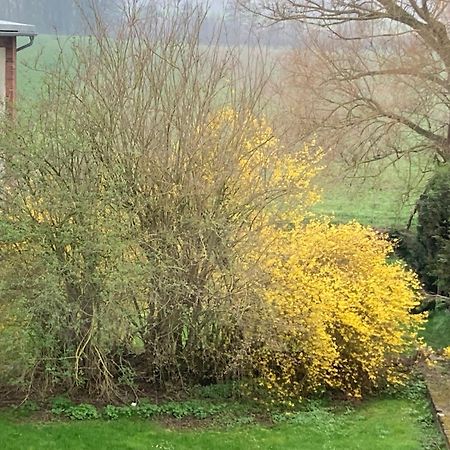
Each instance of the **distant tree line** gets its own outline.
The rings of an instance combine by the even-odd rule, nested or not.
[[[45,0],[45,3],[41,0],[3,0],[3,6],[1,14],[1,19],[34,24],[39,33],[81,34],[85,31],[83,14],[90,11],[91,0]],[[96,0],[95,3],[101,11],[106,12],[117,10],[117,0]]]
[[[103,17],[112,18],[120,14],[129,2],[125,0],[44,0],[3,0],[5,4],[2,9],[0,19],[33,24],[40,34],[86,34],[86,15],[91,15],[93,4],[101,12]],[[222,28],[221,39],[221,44],[238,45],[255,45],[259,43],[272,46],[283,46],[293,39],[288,34],[281,32],[285,26],[279,24],[264,28],[256,26],[254,18],[242,14],[230,6],[227,10],[223,10],[219,2],[213,2],[208,15],[204,20],[200,34],[200,40],[204,43],[209,42],[219,28]],[[184,7],[193,7],[195,3],[185,2]],[[147,2],[149,8],[154,8],[154,2]]]

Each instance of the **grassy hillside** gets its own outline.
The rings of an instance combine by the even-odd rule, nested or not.
[[[30,98],[34,98],[42,87],[42,81],[46,70],[52,67],[60,55],[61,51],[66,53],[70,52],[71,39],[66,37],[57,38],[56,36],[48,35],[38,35],[35,39],[34,44],[30,47],[18,53],[17,70],[18,96],[19,102]],[[24,38],[19,38],[18,42],[18,46],[25,44],[29,41]]]

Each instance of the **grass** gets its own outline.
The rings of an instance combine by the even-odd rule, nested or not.
[[[413,210],[417,199],[423,190],[427,177],[423,175],[423,162],[416,160],[411,165],[405,161],[388,166],[383,170],[381,163],[372,165],[363,175],[359,174],[360,178],[346,176],[345,169],[336,164],[328,165],[318,179],[317,184],[322,190],[322,201],[315,205],[314,212],[320,215],[331,215],[335,221],[340,223],[355,220],[365,225],[369,225],[381,228],[405,228],[409,218]]]
[[[17,68],[18,101],[36,98],[38,92],[42,87],[42,82],[46,71],[54,65],[62,51],[67,54],[71,52],[71,39],[66,37],[58,38],[52,35],[38,35],[35,40],[32,46],[18,53]],[[29,41],[24,38],[18,38],[18,46],[24,44]]]
[[[437,310],[431,312],[422,335],[423,335],[426,343],[434,349],[441,349],[450,346],[450,312],[445,309]]]
[[[435,449],[443,448],[439,437],[430,420],[430,416],[425,402],[391,398],[372,400],[356,408],[334,413],[318,409],[297,415],[294,420],[270,427],[261,425],[241,426],[237,425],[226,429],[214,428],[182,430],[164,427],[157,423],[140,420],[124,419],[109,422],[100,420],[77,422],[50,422],[42,423],[19,417],[15,411],[7,410],[0,413],[0,447],[5,450],[12,449],[66,449],[160,449],[175,450],[194,449],[201,450],[266,449],[297,449],[308,450],[323,449],[418,450],[422,448]]]

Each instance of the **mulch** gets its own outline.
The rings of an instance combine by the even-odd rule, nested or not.
[[[6,385],[0,385],[0,407],[5,407],[16,406],[22,403],[27,397],[27,392],[14,386]]]

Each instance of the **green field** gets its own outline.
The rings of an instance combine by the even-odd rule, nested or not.
[[[394,227],[404,227],[414,207],[415,202],[423,187],[426,179],[418,165],[413,160],[412,164],[401,162],[396,164],[380,163],[372,168],[361,178],[361,172],[357,177],[351,176],[350,172],[336,164],[331,164],[324,169],[317,182],[322,190],[322,201],[315,206],[314,211],[321,215],[332,215],[337,222],[346,222],[352,220],[356,220],[364,224],[383,228]],[[71,38],[64,37],[58,39],[53,36],[42,35],[37,37],[33,46],[19,53],[18,62],[18,93],[19,99],[24,100],[36,97],[37,93],[42,87],[42,81],[45,69],[52,66],[62,50],[66,55],[71,50]],[[387,170],[381,170],[382,164],[388,165]],[[279,48],[276,52],[280,53]]]
[[[97,420],[81,422],[52,422],[42,423],[19,417],[9,410],[0,414],[0,445],[3,450],[48,449],[149,449],[182,450],[186,449],[209,450],[254,450],[258,449],[271,450],[308,450],[331,449],[398,450],[443,449],[441,439],[433,425],[430,414],[424,402],[396,399],[384,399],[366,402],[361,406],[338,413],[317,409],[312,412],[298,415],[292,422],[273,426],[251,425],[238,425],[224,429],[219,428],[181,429],[138,420],[124,419],[109,422]]]
[[[322,200],[313,208],[317,214],[331,215],[336,222],[347,222],[351,220],[355,220],[363,224],[383,228],[405,228],[418,198],[422,192],[429,174],[424,167],[426,163],[417,159],[410,162],[404,161],[389,165],[378,163],[356,174],[347,169],[336,164],[331,164],[326,167],[319,176],[317,182],[322,191]]]
[[[53,66],[62,52],[66,54],[70,51],[71,43],[70,39],[65,37],[59,38],[49,35],[38,35],[35,39],[34,44],[30,47],[18,53],[17,70],[17,75],[18,97],[19,102],[24,100],[36,98],[40,89],[42,89],[42,81],[46,70]],[[23,38],[18,38],[18,45],[24,44],[28,41]]]

